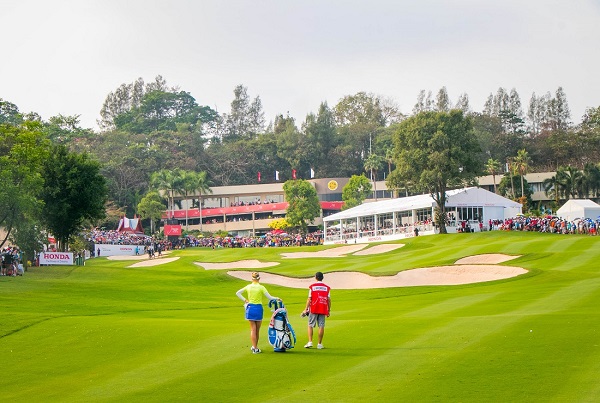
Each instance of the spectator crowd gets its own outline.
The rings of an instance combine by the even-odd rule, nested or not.
[[[597,235],[597,229],[600,224],[600,217],[595,220],[588,218],[580,218],[572,220],[567,220],[560,217],[553,216],[539,217],[535,217],[517,216],[519,217],[510,218],[503,220],[489,220],[488,225],[489,230],[522,231],[530,231],[560,234],[578,234]]]
[[[8,247],[3,249],[0,253],[0,276],[12,276],[23,275],[23,271],[24,271],[22,262],[23,256],[21,250],[17,247]]]

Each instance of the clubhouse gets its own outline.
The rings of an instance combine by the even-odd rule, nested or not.
[[[284,199],[283,182],[274,183],[212,187],[213,192],[202,196],[202,210],[198,209],[198,195],[190,196],[187,200],[181,195],[175,195],[175,209],[164,213],[163,218],[167,224],[180,226],[184,229],[208,232],[227,231],[230,235],[249,236],[260,236],[270,231],[269,223],[275,219],[285,217],[288,204]],[[401,231],[405,224],[420,222],[422,234],[433,231],[432,215],[432,207],[427,200],[428,195],[422,195],[394,198],[392,191],[388,190],[385,181],[376,181],[377,195],[374,191],[363,205],[384,201],[400,204],[418,200],[418,207],[413,210],[397,210],[394,222],[394,216],[378,217],[377,220],[384,220],[387,227],[396,225],[396,231]],[[307,179],[315,187],[322,209],[321,215],[315,219],[314,229],[323,225],[326,219],[330,228],[332,220],[327,218],[342,211],[342,190],[350,178]],[[456,221],[464,217],[473,223],[481,218],[487,218],[480,209],[486,206],[473,204],[463,200],[456,208],[469,208],[455,212]],[[482,177],[481,189],[493,190],[493,183],[491,177]],[[373,218],[363,222],[366,224],[377,221]],[[493,214],[494,218],[504,218],[504,215]],[[541,195],[534,192],[534,200]],[[378,225],[379,231],[385,225]],[[500,196],[497,196],[503,200],[510,201]],[[386,215],[394,212],[387,210]],[[536,185],[530,181],[530,187]],[[353,227],[361,226],[358,222]]]

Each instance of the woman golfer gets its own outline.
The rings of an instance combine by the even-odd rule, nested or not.
[[[262,298],[263,294],[268,300],[280,300],[279,298],[271,296],[263,285],[259,284],[260,276],[258,272],[252,272],[252,283],[237,291],[236,294],[245,304],[245,318],[250,322],[250,333],[252,345],[251,350],[253,354],[261,353],[261,351],[258,347],[259,333],[263,317],[263,311]],[[245,291],[247,296],[246,298],[242,295]]]

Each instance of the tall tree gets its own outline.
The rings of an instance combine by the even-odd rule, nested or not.
[[[499,116],[502,111],[510,110],[510,99],[509,95],[505,89],[501,87],[499,87],[493,99],[492,110],[492,114],[495,116]]]
[[[518,150],[518,152],[514,162],[516,170],[520,176],[521,182],[521,192],[522,198],[525,194],[524,185],[524,176],[529,172],[530,164],[530,158],[528,152],[524,149]]]
[[[472,112],[469,101],[469,98],[467,93],[462,93],[464,94],[459,95],[458,99],[455,105],[454,109],[458,109],[462,111],[466,115],[470,114]]]
[[[335,118],[333,113],[326,103],[321,103],[317,116],[311,114],[307,115],[305,122],[303,125],[304,137],[307,149],[303,151],[306,155],[306,159],[310,166],[313,167],[319,177],[325,177],[334,173],[330,163],[331,153],[333,149],[337,146],[338,140],[336,130]],[[300,163],[297,167],[301,167]]]
[[[247,92],[247,88],[242,85],[238,85],[234,90],[234,99],[231,103],[231,108],[230,113],[224,116],[224,126],[223,141],[229,142],[252,139],[264,131],[265,120],[260,97],[257,96],[254,100],[251,100]]]
[[[571,123],[570,120],[571,119],[570,110],[566,96],[566,95],[562,87],[559,87],[556,92],[554,98],[550,99],[547,110],[548,118],[548,124],[551,130],[555,130],[566,131],[569,127]]]
[[[473,179],[480,172],[480,166],[477,159],[478,145],[472,131],[472,125],[471,120],[463,115],[462,111],[454,110],[448,113],[442,112],[424,112],[409,118],[399,124],[394,140],[398,175],[402,180],[412,182],[420,189],[429,192],[437,204],[436,215],[436,221],[439,226],[440,233],[446,233],[445,218],[445,206],[447,198],[446,192],[451,184]]]
[[[487,98],[483,108],[481,113],[487,116],[494,116],[493,110],[494,98],[493,94],[490,93]]]
[[[435,110],[437,111],[444,112],[448,112],[451,108],[451,104],[449,96],[447,90],[445,86],[443,86],[439,91],[436,97]]]
[[[500,173],[501,171],[501,166],[499,161],[494,159],[490,158],[487,162],[485,167],[487,172],[492,175],[493,179],[494,191],[494,193],[497,193],[496,179],[496,175]]]
[[[342,209],[344,210],[355,207],[362,204],[365,199],[371,194],[372,188],[371,181],[362,174],[360,175],[352,175],[347,183],[342,190],[342,199],[344,202]]]
[[[372,94],[368,94],[364,92],[360,92],[354,95],[349,95],[342,98],[335,107],[334,112],[336,123],[341,126],[346,125],[367,124],[377,126],[384,126],[386,122],[386,118],[384,117],[380,98]]]
[[[419,93],[416,104],[414,106],[412,111],[413,115],[415,115],[421,112],[434,110],[434,103],[433,95],[431,91],[426,92],[425,90],[421,90]]]
[[[377,177],[377,172],[380,170],[384,163],[384,158],[376,154],[372,153],[371,152],[365,161],[364,168],[367,172],[370,172],[370,176],[372,183],[373,181],[375,196],[374,198],[377,202],[377,189],[376,185]]]
[[[133,108],[139,107],[143,95],[145,91],[144,86],[144,82],[142,78],[138,78],[136,81],[130,84],[121,84],[115,91],[108,94],[104,102],[100,112],[101,119],[98,120],[99,127],[104,130],[111,130],[115,128],[115,118],[120,115],[128,112]]]
[[[193,171],[181,171],[181,179],[179,183],[179,189],[177,189],[180,194],[183,193],[184,197],[184,200],[186,204],[184,208],[185,210],[185,226],[188,231],[188,197],[196,191],[198,187],[197,185],[198,177],[197,173]]]
[[[541,131],[542,126],[544,125],[547,119],[547,113],[548,95],[536,96],[535,92],[533,92],[529,102],[529,106],[527,114],[528,119],[529,123],[528,130],[532,136],[537,136]]]
[[[308,228],[308,223],[314,223],[314,219],[321,215],[321,209],[317,193],[315,188],[310,182],[300,179],[298,180],[289,180],[284,183],[283,189],[288,206],[286,214],[286,218],[291,225],[300,229],[302,233],[306,233]]]
[[[174,213],[174,194],[181,186],[182,170],[177,168],[176,169],[170,170],[164,169],[154,173],[151,176],[150,183],[152,188],[164,191],[169,202],[167,208],[171,213],[169,218],[172,218]]]
[[[571,198],[576,198],[582,182],[583,176],[581,171],[571,166],[566,167],[562,166],[558,168],[556,175],[556,179],[558,187],[557,192],[567,201]]]
[[[559,201],[560,197],[559,179],[556,174],[551,177],[544,179],[543,184],[544,189],[546,196],[554,200],[555,207],[558,206]]]
[[[138,212],[143,219],[150,219],[150,233],[154,235],[154,223],[160,219],[165,209],[165,207],[160,196],[158,192],[154,191],[150,191],[143,197],[137,207]]]
[[[43,213],[43,219],[47,227],[57,239],[59,248],[63,250],[67,250],[69,237],[81,229],[86,220],[92,223],[105,217],[105,204],[108,198],[105,178],[100,173],[100,164],[92,159],[85,153],[80,154],[72,153],[63,145],[55,145],[45,162],[43,171],[44,185],[41,198],[44,202]]]
[[[27,232],[28,223],[37,222],[42,205],[39,199],[43,184],[43,163],[48,157],[49,144],[42,131],[40,123],[27,121],[14,125],[0,122],[0,227],[6,231],[6,236],[0,239],[0,248],[4,245],[13,230],[22,230],[22,233]]]
[[[16,105],[10,102],[4,100],[0,97],[0,124],[18,125],[23,122],[23,117]]]
[[[582,186],[582,197],[592,197],[597,198],[600,190],[600,166],[597,164],[587,163],[583,169]]]
[[[203,219],[202,214],[202,210],[204,203],[203,198],[205,194],[212,194],[211,182],[208,178],[207,171],[202,171],[195,174],[193,183],[194,187],[193,191],[198,191],[198,205],[200,221],[200,230],[202,233],[203,227],[202,221]]]

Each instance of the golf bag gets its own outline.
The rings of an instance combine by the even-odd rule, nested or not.
[[[272,300],[269,303],[269,307],[274,311],[272,315],[268,330],[269,343],[273,346],[275,352],[284,352],[289,349],[294,348],[296,341],[296,335],[291,325],[288,320],[287,312],[282,301]]]

